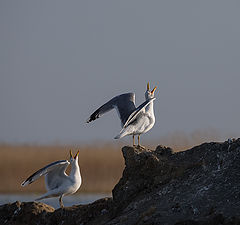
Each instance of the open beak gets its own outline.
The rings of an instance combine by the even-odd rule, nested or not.
[[[153,94],[157,88],[157,86],[155,86],[151,92],[151,94]]]
[[[70,149],[70,158],[73,158],[72,151]]]
[[[147,86],[147,90],[149,91],[150,90],[150,86],[148,81]]]
[[[78,151],[74,157],[75,160],[76,158],[79,154],[79,149]]]

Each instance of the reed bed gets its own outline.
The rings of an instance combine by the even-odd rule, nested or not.
[[[48,146],[28,145],[20,145],[20,146],[0,144],[0,177],[1,181],[0,188],[0,193],[15,193],[32,192],[36,193],[45,191],[43,178],[25,187],[21,187],[21,183],[30,175],[37,170],[50,163],[55,161],[69,158],[69,151],[71,148],[75,154],[78,149],[80,150],[79,161],[81,172],[83,182],[79,192],[87,192],[91,193],[95,192],[102,193],[110,193],[113,188],[119,180],[122,174],[124,167],[124,161],[121,150],[122,142],[121,145],[103,144],[92,143],[91,145],[71,146],[52,145]],[[187,135],[185,132],[176,132],[156,140],[143,144],[151,149],[155,149],[157,145],[161,144],[173,148],[175,152],[182,151],[204,142],[209,141],[220,141],[224,139],[216,130],[198,130]]]
[[[44,182],[44,178],[41,178],[30,185],[24,187],[20,186],[22,182],[35,171],[50,163],[55,161],[69,158],[69,151],[71,148],[74,154],[78,149],[80,150],[79,159],[79,163],[83,182],[79,192],[87,192],[110,193],[114,186],[120,178],[124,167],[124,163],[120,147],[109,145],[104,145],[100,147],[88,146],[78,148],[70,146],[39,146],[23,145],[19,146],[7,145],[0,145],[0,176],[1,182],[0,189],[0,193],[19,193],[30,192],[39,193],[45,191]],[[67,171],[69,172],[70,167]]]

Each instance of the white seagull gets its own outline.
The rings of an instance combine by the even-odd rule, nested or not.
[[[100,107],[91,115],[87,121],[87,123],[93,121],[101,116],[105,113],[115,108],[117,111],[121,121],[122,131],[121,129],[120,133],[114,138],[117,139],[121,138],[127,135],[133,135],[133,146],[135,146],[135,135],[138,135],[138,147],[143,147],[140,144],[140,135],[147,132],[153,127],[155,123],[155,119],[153,105],[153,101],[155,100],[154,93],[157,87],[154,87],[152,91],[150,91],[149,81],[146,88],[145,97],[146,101],[142,103],[139,107],[136,108],[135,103],[135,93],[128,93],[119,95],[113,98],[106,103]]]
[[[24,186],[30,184],[39,178],[43,175],[45,176],[45,183],[47,191],[47,193],[46,193],[36,200],[40,200],[46,198],[56,197],[60,197],[59,199],[59,203],[62,209],[64,207],[63,202],[62,200],[63,196],[75,193],[79,188],[81,184],[82,180],[81,181],[80,169],[78,163],[78,158],[79,150],[73,158],[73,156],[71,150],[70,151],[70,162],[67,160],[62,160],[54,162],[48,165],[37,171],[25,180],[21,185]],[[71,171],[69,175],[68,176],[65,172],[67,168],[71,163]]]

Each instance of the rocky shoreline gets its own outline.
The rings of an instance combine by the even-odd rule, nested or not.
[[[99,225],[104,224],[113,225],[122,224],[126,225],[157,224],[176,224],[180,225],[189,224],[197,224],[201,225],[206,224],[240,224],[240,139],[219,143],[213,142],[209,143],[205,143],[183,152],[173,153],[172,149],[163,146],[159,146],[154,150],[147,150],[139,148],[126,146],[122,148],[123,156],[125,160],[125,167],[122,177],[112,192],[112,198],[104,198],[87,205],[79,205],[56,210],[50,206],[43,203],[35,202],[17,202],[0,206],[0,224],[18,225],[29,224],[38,224],[45,225],[60,224],[65,225],[86,224],[90,225],[95,224]]]

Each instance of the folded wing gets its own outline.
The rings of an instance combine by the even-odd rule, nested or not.
[[[125,128],[133,121],[134,121],[138,114],[142,112],[143,111],[145,111],[146,106],[148,106],[151,102],[155,100],[157,98],[151,98],[153,99],[149,99],[147,100],[138,107],[134,110],[136,111],[133,111],[125,123],[124,122],[123,128]]]
[[[64,176],[66,168],[67,168],[70,163],[66,160],[61,160],[52,163],[40,169],[34,173],[29,177],[20,185],[25,186],[29,184],[30,184],[39,178],[43,175],[52,174],[62,174]]]
[[[91,115],[87,121],[87,123],[88,123],[95,120],[107,112],[115,108],[116,108],[117,111],[121,121],[122,125],[125,124],[128,119],[128,118],[135,110],[136,109],[135,104],[135,94],[133,93],[127,93],[115,97],[100,107]]]

